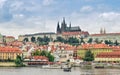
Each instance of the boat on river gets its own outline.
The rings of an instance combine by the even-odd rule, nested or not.
[[[61,69],[61,66],[59,65],[42,65],[42,68],[45,69]]]
[[[67,72],[71,72],[71,68],[64,68],[63,71]]]

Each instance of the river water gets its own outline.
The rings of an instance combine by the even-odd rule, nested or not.
[[[11,67],[0,67],[0,75],[120,75],[120,69],[84,69],[76,67],[77,68],[72,68],[71,72],[65,72],[61,69],[42,69],[39,67],[23,67],[19,68]]]

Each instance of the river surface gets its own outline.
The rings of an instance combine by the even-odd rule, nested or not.
[[[65,72],[61,69],[42,69],[39,67],[23,67],[19,68],[11,67],[0,67],[0,75],[120,75],[120,69],[84,69],[76,67],[77,68],[72,68],[71,72]]]

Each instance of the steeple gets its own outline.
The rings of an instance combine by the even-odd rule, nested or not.
[[[61,33],[61,31],[60,26],[58,21],[57,26],[57,33]]]
[[[106,31],[104,27],[103,34],[106,34]]]
[[[71,23],[70,21],[69,28],[71,28]]]
[[[69,28],[69,32],[71,29],[71,23],[70,21]]]
[[[63,17],[63,24],[65,24],[65,17]]]
[[[63,17],[63,22],[61,24],[61,32],[62,32],[66,31],[67,25],[65,21],[65,17]]]
[[[103,34],[103,29],[101,28],[100,30],[100,34]]]

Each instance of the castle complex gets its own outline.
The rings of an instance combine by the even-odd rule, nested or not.
[[[59,36],[65,38],[63,39],[68,39],[70,37],[75,37],[79,39],[80,39],[81,36],[84,36],[85,37],[89,35],[90,34],[86,31],[82,31],[79,26],[76,26],[72,27],[70,22],[70,24],[68,27],[65,21],[65,19],[64,17],[62,22],[61,23],[61,27],[59,22],[58,22],[56,30],[56,33],[52,32],[44,33],[37,33],[33,34],[21,35],[17,38],[19,38],[19,41],[23,41],[25,39],[23,38],[28,38],[30,41],[31,37],[32,37],[34,36],[37,40],[38,37],[42,37],[42,39],[45,35],[46,36],[51,39],[54,40]]]
[[[59,23],[58,21],[57,28],[57,33],[60,34],[64,32],[81,32],[81,30],[79,26],[71,27],[71,22],[69,26],[69,28],[67,25],[65,21],[65,18],[63,18],[63,22],[61,24],[61,28]]]

